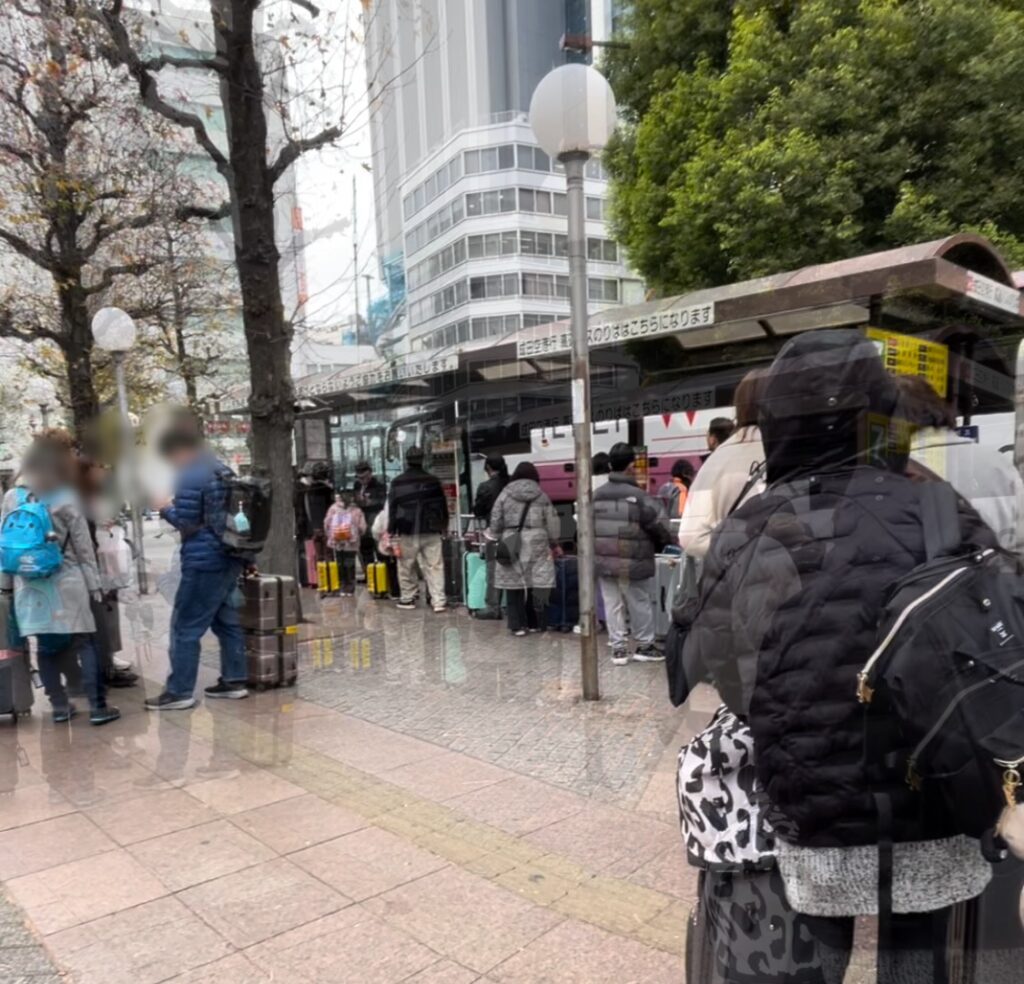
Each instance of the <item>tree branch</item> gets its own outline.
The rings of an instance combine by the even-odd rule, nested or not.
[[[145,212],[108,224],[101,218],[97,222],[92,236],[88,245],[83,248],[82,254],[86,259],[91,258],[102,243],[116,235],[129,230],[137,230],[146,228],[154,223],[157,217],[154,210],[150,209]]]
[[[313,17],[319,17],[321,10],[310,0],[290,0],[291,3],[304,9]]]
[[[111,6],[107,9],[95,11],[93,15],[103,23],[109,35],[112,46],[106,46],[105,54],[113,63],[124,65],[137,84],[142,102],[147,107],[183,129],[191,130],[197,142],[211,159],[222,176],[229,179],[231,168],[228,160],[210,137],[203,122],[198,115],[181,110],[165,100],[160,94],[157,80],[133,47],[127,28],[120,18],[124,0],[112,0]]]
[[[157,72],[166,67],[173,67],[181,69],[192,69],[212,71],[218,74],[224,74],[228,67],[226,60],[218,55],[211,58],[189,57],[183,57],[168,55],[162,55],[157,57],[142,60],[141,65],[147,72]]]
[[[99,282],[83,289],[89,297],[102,292],[112,287],[115,278],[122,275],[142,276],[157,264],[152,261],[136,261],[138,262],[115,265],[105,268]]]
[[[281,150],[276,160],[269,169],[271,183],[275,184],[293,163],[304,154],[308,152],[330,144],[340,138],[344,132],[343,126],[338,125],[325,128],[319,133],[310,138],[289,140]]]
[[[231,206],[229,201],[225,201],[215,208],[197,205],[182,205],[178,207],[175,213],[176,218],[183,221],[188,219],[197,218],[215,221],[229,217],[231,213]]]
[[[52,267],[51,261],[44,251],[32,246],[29,242],[5,229],[0,226],[0,241],[4,242],[17,252],[21,256],[29,260],[34,264],[44,270],[50,271]]]

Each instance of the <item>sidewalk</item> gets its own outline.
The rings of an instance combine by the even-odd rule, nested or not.
[[[513,639],[499,623],[474,622],[464,615],[405,612],[364,597],[327,602],[303,632],[299,687],[157,715],[141,709],[142,696],[157,692],[165,671],[167,605],[150,597],[135,607],[123,625],[146,686],[113,695],[126,716],[108,728],[54,727],[41,707],[16,729],[0,721],[0,762],[18,762],[0,797],[0,880],[53,960],[28,943],[0,951],[0,979],[52,984],[54,964],[81,984],[231,984],[269,980],[301,984],[492,984],[680,982],[684,933],[696,881],[682,854],[673,794],[677,747],[715,706],[709,690],[686,715],[669,707],[661,665],[602,666],[603,701],[589,705],[579,701],[578,639],[572,635]],[[205,653],[200,685],[215,679],[215,652]],[[0,912],[0,927],[18,917]]]

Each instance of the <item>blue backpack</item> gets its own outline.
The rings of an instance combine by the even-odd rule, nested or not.
[[[19,486],[17,492],[17,506],[4,518],[0,531],[0,569],[5,573],[31,579],[50,577],[61,567],[63,560],[62,548],[58,542],[48,507],[37,499],[29,490]]]

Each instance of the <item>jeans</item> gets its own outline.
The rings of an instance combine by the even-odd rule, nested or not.
[[[548,626],[547,613],[550,593],[550,589],[510,589],[506,591],[507,621],[509,631],[513,632],[531,630],[546,631]]]
[[[49,701],[54,709],[64,709],[70,704],[62,677],[70,681],[76,677],[80,659],[82,684],[91,709],[99,709],[106,706],[106,686],[97,648],[93,636],[73,636],[65,634],[42,634],[37,637],[37,659],[39,674]]]
[[[630,633],[639,646],[652,646],[655,638],[655,622],[653,604],[654,578],[634,581],[616,578],[600,577],[599,583],[604,603],[610,646],[614,649],[625,649]]]
[[[242,565],[233,562],[225,571],[212,572],[183,570],[181,582],[175,596],[171,619],[170,672],[166,686],[167,693],[177,698],[191,697],[196,686],[200,656],[200,641],[207,631],[211,629],[219,641],[221,652],[221,678],[228,683],[244,683],[247,676],[244,636],[238,619],[238,581]]]
[[[416,571],[417,564],[427,584],[431,603],[436,608],[446,607],[445,574],[441,534],[426,534],[424,535],[402,535],[399,540],[401,554],[398,560],[398,571],[402,602],[413,602],[418,591],[419,582]]]

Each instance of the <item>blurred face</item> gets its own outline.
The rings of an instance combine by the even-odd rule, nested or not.
[[[363,470],[358,472],[357,473],[357,480],[364,485],[368,483],[372,477],[372,470]]]
[[[717,437],[714,434],[710,433],[707,436],[707,446],[709,451],[715,451],[719,444]]]

